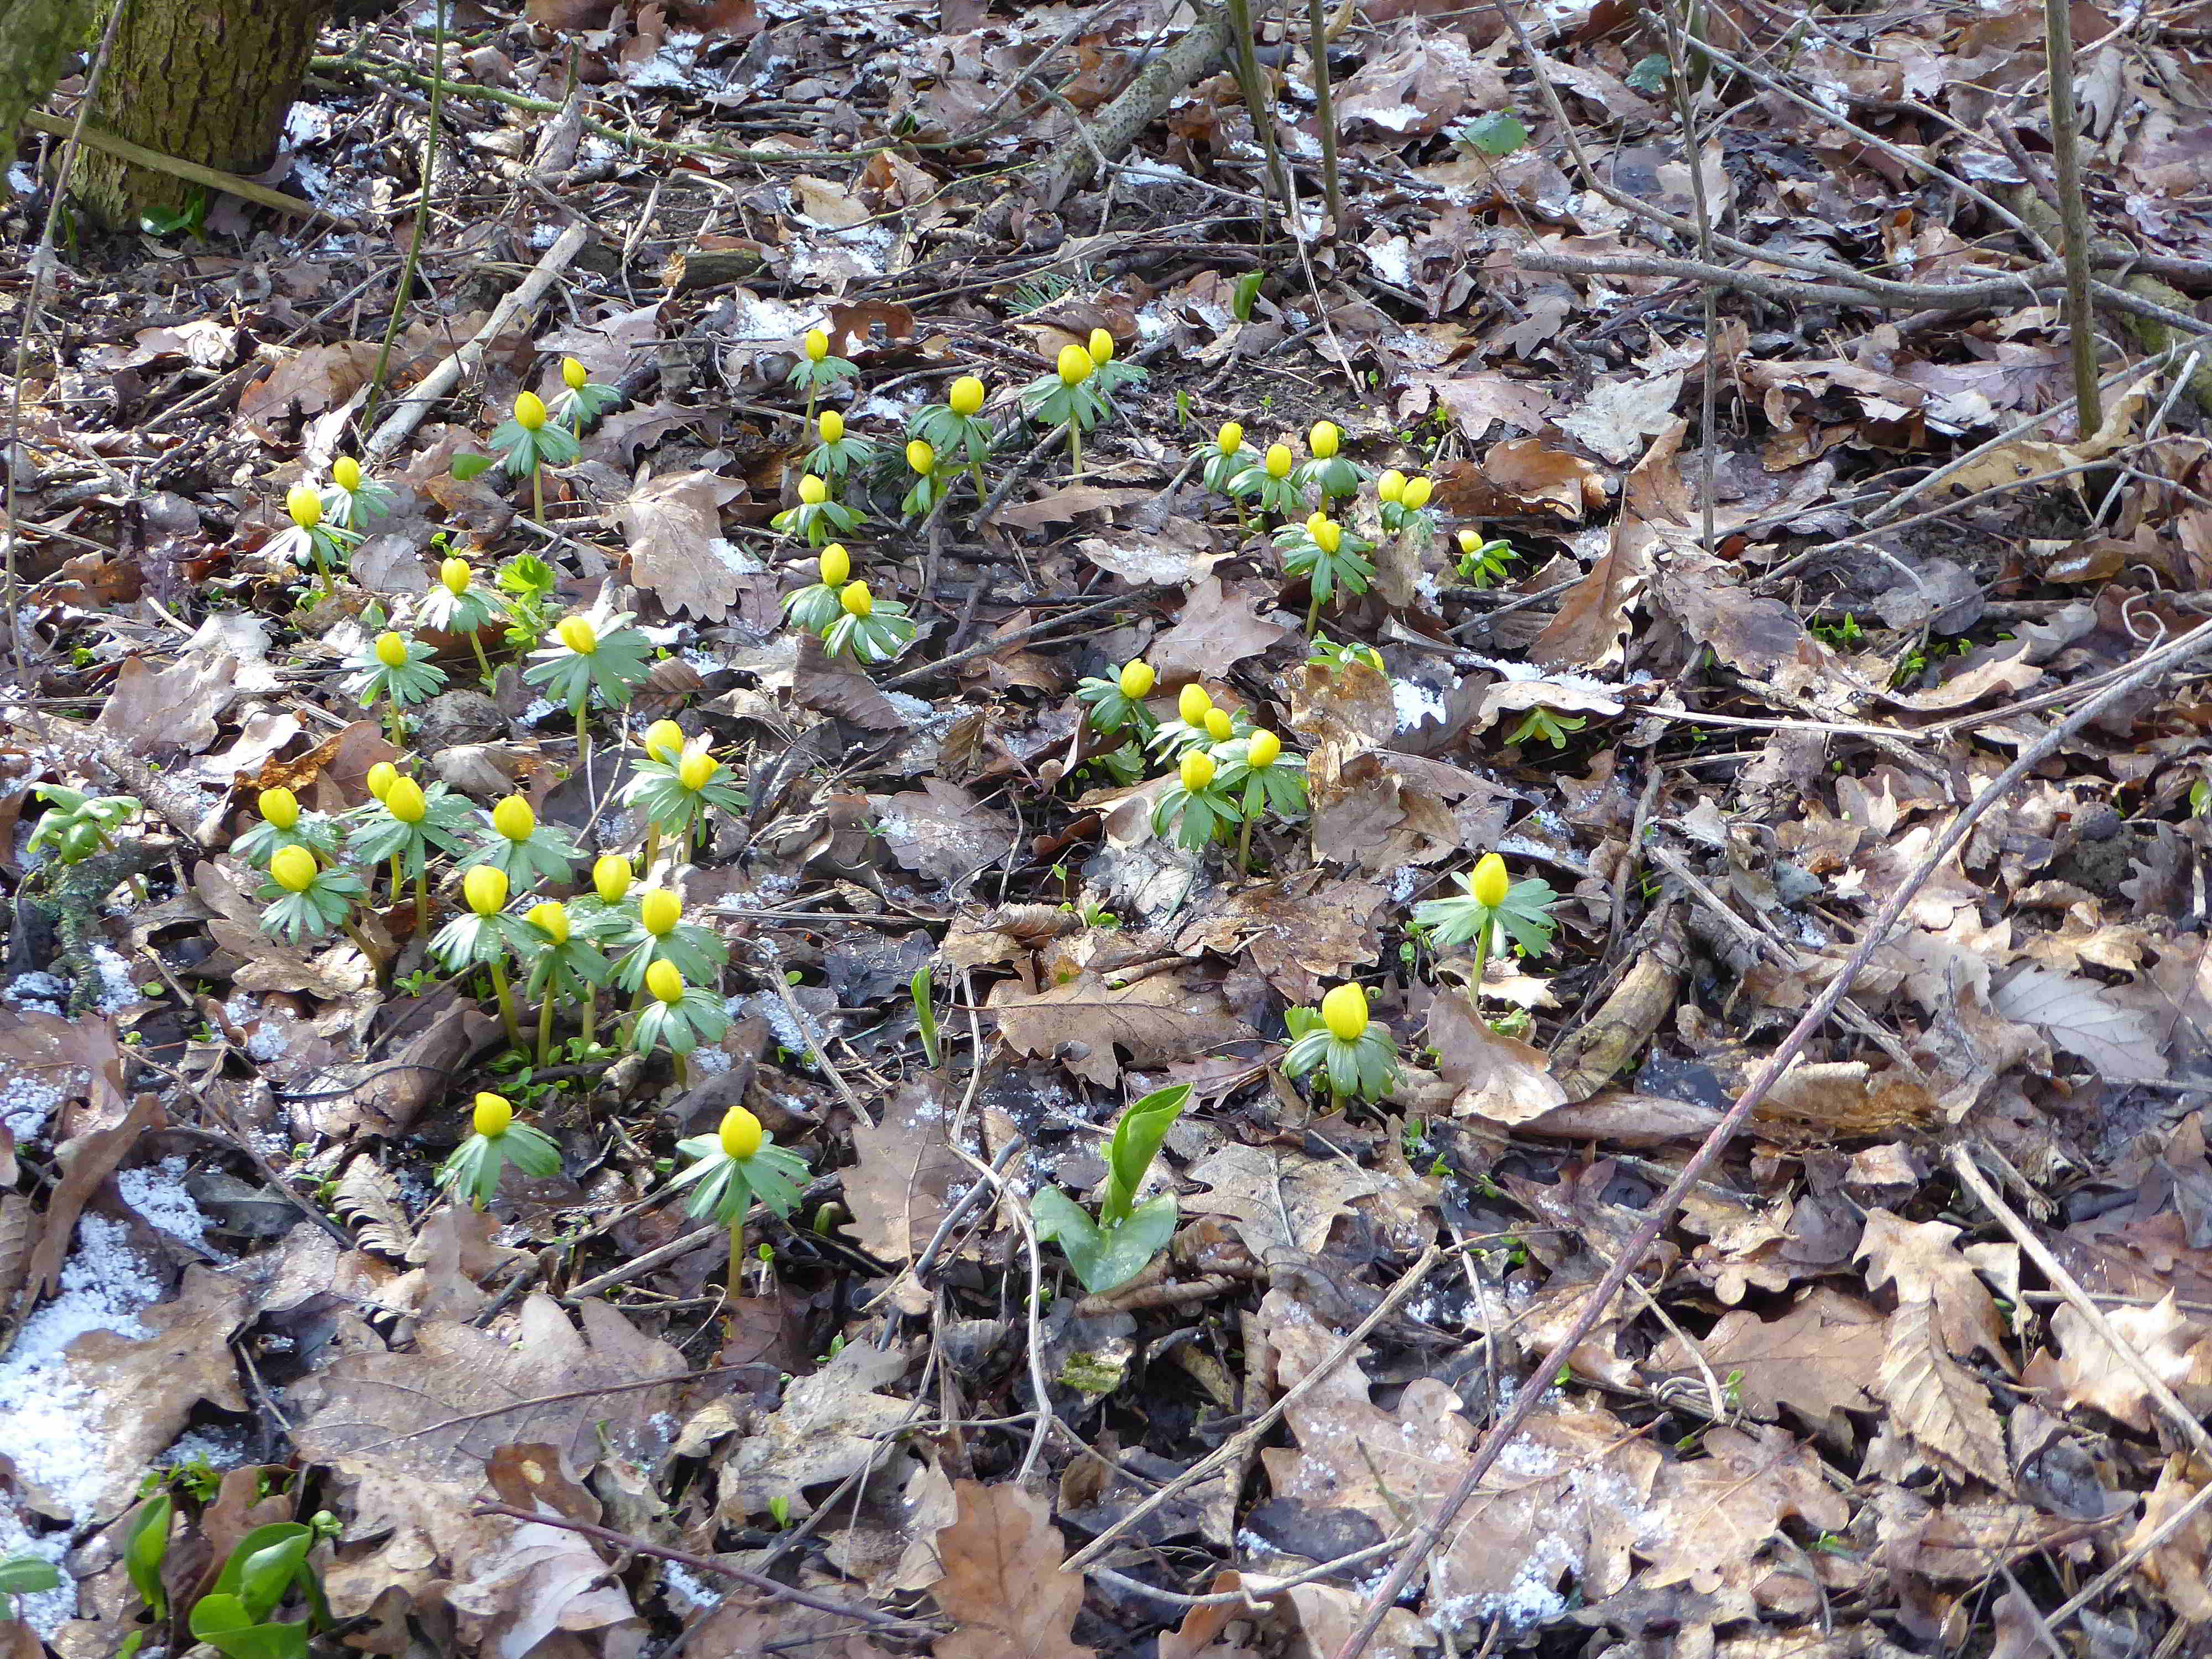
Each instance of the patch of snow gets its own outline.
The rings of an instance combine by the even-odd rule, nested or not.
[[[694,31],[671,29],[662,38],[660,47],[651,59],[634,68],[625,64],[617,69],[617,74],[630,87],[642,88],[656,88],[685,89],[693,88],[701,70],[697,60],[703,36]]]
[[[678,1613],[688,1613],[720,1605],[725,1598],[725,1593],[710,1586],[680,1563],[665,1560],[662,1564],[664,1583]]]
[[[158,1165],[122,1171],[115,1178],[124,1200],[152,1226],[210,1255],[220,1255],[206,1243],[207,1221],[184,1184],[189,1164],[182,1155],[172,1155]]]
[[[526,240],[531,247],[541,249],[550,247],[561,234],[562,226],[550,219],[545,219],[532,226],[527,234]]]
[[[52,1590],[15,1595],[13,1599],[17,1617],[40,1635],[52,1639],[63,1624],[76,1615],[76,1589],[64,1568],[62,1584]],[[29,1533],[12,1510],[0,1505],[0,1559],[25,1555],[35,1556],[60,1567],[71,1543],[71,1534],[66,1528],[38,1536]]]
[[[1449,713],[1442,695],[1416,680],[1393,678],[1390,682],[1392,697],[1397,721],[1396,729],[1402,733],[1432,720],[1441,722]]]
[[[771,990],[732,996],[726,1000],[726,1011],[733,1018],[756,1015],[768,1024],[775,1042],[799,1063],[814,1069],[814,1044],[781,997]]]
[[[26,1011],[60,1014],[68,997],[68,987],[58,976],[40,969],[16,975],[0,994],[0,1000]]]
[[[188,1431],[155,1458],[156,1468],[180,1468],[198,1462],[220,1474],[242,1465],[246,1456],[243,1434],[232,1431],[197,1429]]]
[[[287,111],[283,122],[283,137],[286,145],[298,147],[322,141],[330,136],[334,128],[334,117],[329,110],[312,102],[300,100],[293,103]]]
[[[711,1075],[725,1073],[731,1068],[732,1056],[726,1050],[702,1046],[694,1049],[689,1057],[690,1066],[696,1073]]]
[[[824,324],[825,319],[818,307],[797,306],[757,295],[739,288],[732,297],[735,313],[728,325],[729,337],[738,340],[790,340],[795,343],[807,329]]]
[[[1391,237],[1379,246],[1369,245],[1363,249],[1370,267],[1379,279],[1397,288],[1411,289],[1414,285],[1412,261],[1412,241],[1407,237]]]
[[[1424,112],[1412,105],[1402,104],[1378,108],[1359,110],[1358,118],[1370,121],[1389,131],[1403,134],[1425,119]]]
[[[19,164],[9,166],[7,176],[9,187],[19,196],[29,196],[34,194],[38,187],[35,177],[27,167]]]
[[[145,1000],[125,959],[117,951],[104,944],[94,943],[88,948],[88,954],[100,980],[100,990],[96,1007],[100,1014],[112,1014]]]
[[[559,707],[547,698],[538,697],[528,705],[519,718],[519,723],[526,726],[534,725],[557,712]]]
[[[1198,182],[1188,170],[1175,163],[1139,156],[1121,165],[1118,171],[1121,178],[1133,183],[1194,183]]]
[[[45,1073],[29,1071],[0,1080],[0,1120],[20,1145],[39,1140],[53,1113],[72,1094],[88,1085],[89,1079],[82,1068],[55,1068]]]

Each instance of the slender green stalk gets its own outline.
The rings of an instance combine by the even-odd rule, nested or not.
[[[541,1068],[550,1065],[555,1000],[550,981],[547,991],[541,1002],[537,1034],[537,1060]]]
[[[933,1009],[933,989],[930,969],[926,966],[917,971],[910,983],[909,990],[917,1020],[918,1030],[927,1065],[933,1069],[941,1067],[943,1061],[942,1042]]]
[[[1248,874],[1252,872],[1249,859],[1249,844],[1253,826],[1253,818],[1248,816],[1243,821],[1240,827],[1237,846],[1237,861],[1239,869]]]
[[[587,986],[581,1019],[581,1042],[587,1051],[594,1042],[597,1007],[597,987]]]
[[[659,849],[659,829],[658,822],[648,818],[648,824],[641,854],[639,873],[641,877],[650,876]]]
[[[541,526],[546,522],[543,504],[542,476],[543,465],[533,458],[532,471],[533,519]]]
[[[1469,985],[1469,995],[1479,1018],[1481,1005],[1482,986],[1493,933],[1498,925],[1494,920],[1486,920],[1477,939],[1473,974]]]
[[[1316,631],[1319,616],[1323,599],[1316,587],[1312,592],[1306,623],[1305,631],[1310,640]]]
[[[1069,451],[1071,458],[1071,480],[1079,479],[1082,470],[1081,450],[1081,428],[1079,422],[1071,418],[1069,424]]]
[[[472,631],[470,635],[470,641],[479,665],[483,682],[489,689],[493,678],[493,672],[483,648],[479,633]]]
[[[390,859],[390,881],[391,902],[395,908],[401,902],[404,879],[401,855],[396,851]]]
[[[988,502],[989,492],[986,487],[985,477],[981,464],[976,461],[971,461],[969,470],[978,496],[979,506]]]
[[[418,935],[427,933],[430,913],[428,897],[428,855],[416,872],[415,893],[416,912],[416,927]]]
[[[371,943],[356,921],[349,916],[341,925],[347,936],[364,955],[374,967],[377,962],[377,954]]]
[[[733,1324],[735,1320],[735,1305],[741,1294],[744,1250],[744,1223],[742,1217],[731,1225],[727,1275],[728,1302],[726,1310],[728,1318]]]
[[[495,960],[489,964],[503,1025],[511,1046],[518,1050],[523,1049],[525,1043],[514,999],[503,964]]]
[[[388,699],[386,710],[389,738],[395,749],[404,751],[406,746],[404,732],[404,716],[397,699]]]
[[[319,575],[319,589],[318,602],[327,602],[334,594],[334,579],[321,538],[311,535],[309,544]]]
[[[360,430],[368,432],[384,386],[392,353],[413,285],[428,226],[444,90],[443,60],[447,42],[447,0],[440,0],[434,7],[434,55],[418,198],[410,244],[396,289],[392,308],[372,374],[360,422]]]
[[[579,701],[574,709],[576,735],[579,750],[579,770],[585,770],[588,769],[589,746],[586,716],[587,706],[586,701]]]

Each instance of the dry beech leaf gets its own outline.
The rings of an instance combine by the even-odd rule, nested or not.
[[[908,1360],[902,1349],[879,1350],[866,1342],[846,1346],[817,1372],[790,1382],[781,1403],[756,1433],[741,1441],[721,1469],[719,1510],[732,1524],[768,1511],[775,1499],[785,1499],[796,1516],[811,1513],[803,1489],[839,1480],[866,1468],[882,1453],[881,1437],[902,1427],[912,1416],[910,1402],[875,1391],[902,1376]]]
[[[1208,575],[1192,589],[1176,623],[1153,641],[1146,657],[1164,685],[1225,674],[1234,664],[1267,650],[1293,635],[1297,630],[1283,622],[1267,620],[1259,614],[1262,605],[1273,609],[1273,595],[1253,583],[1229,590],[1219,577]]]
[[[2212,1507],[2202,1509],[2152,1549],[2139,1569],[2144,1579],[2158,1589],[2182,1619],[2199,1625],[2212,1621],[2212,1587],[2206,1579],[2208,1560],[2212,1562]],[[2168,1518],[2198,1495],[2208,1481],[2207,1462],[2203,1456],[2183,1453],[2169,1456],[2134,1531],[2118,1543],[2129,1554],[2153,1537]]]
[[[2148,1432],[2160,1414],[2143,1382],[2082,1314],[2063,1304],[2051,1315],[2051,1334],[2061,1350],[2057,1377],[2065,1389],[2068,1407],[2088,1406],[2140,1432]],[[2179,1310],[2175,1294],[2170,1292],[2154,1307],[2123,1306],[2105,1310],[2109,1327],[2183,1402],[2199,1413],[2212,1403],[2212,1331]]]
[[[1191,1181],[1210,1190],[1185,1196],[1180,1206],[1188,1215],[1219,1215],[1235,1218],[1248,1250],[1257,1259],[1284,1247],[1310,1256],[1322,1251],[1334,1221],[1349,1212],[1356,1201],[1383,1194],[1384,1176],[1344,1158],[1323,1160],[1287,1158],[1273,1149],[1231,1144],[1193,1164],[1187,1173]]]
[[[883,1261],[897,1264],[912,1261],[927,1244],[943,1217],[947,1190],[955,1181],[972,1179],[973,1170],[952,1152],[947,1138],[948,1112],[941,1076],[934,1071],[902,1085],[885,1103],[879,1124],[856,1118],[852,1133],[857,1164],[845,1176],[848,1203],[862,1247]]]

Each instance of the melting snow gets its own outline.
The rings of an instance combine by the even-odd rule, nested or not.
[[[206,1220],[184,1184],[188,1167],[185,1158],[180,1155],[166,1158],[160,1165],[125,1170],[117,1176],[118,1188],[125,1202],[153,1227],[210,1255],[220,1255],[206,1243]]]

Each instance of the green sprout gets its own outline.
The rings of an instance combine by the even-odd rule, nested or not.
[[[1589,723],[1587,718],[1559,714],[1545,707],[1538,706],[1528,710],[1508,740],[1511,744],[1521,745],[1537,741],[1548,742],[1555,749],[1564,749],[1571,734],[1584,728]]]
[[[353,458],[342,456],[332,461],[331,485],[319,494],[322,521],[335,531],[359,532],[371,520],[388,514],[396,501],[396,492],[387,486],[365,480],[360,463]]]
[[[390,739],[395,747],[405,750],[404,709],[437,696],[446,687],[447,676],[429,659],[435,654],[432,647],[390,629],[369,640],[347,665],[350,672],[346,688],[365,708],[381,701],[385,707]]]
[[[1218,778],[1218,767],[1210,752],[1194,748],[1182,755],[1175,781],[1164,792],[1155,805],[1151,821],[1154,835],[1164,836],[1172,830],[1179,844],[1188,850],[1198,850],[1226,836],[1228,826],[1241,820],[1241,811]]]
[[[1399,1067],[1395,1042],[1386,1028],[1370,1020],[1365,990],[1356,982],[1347,981],[1331,988],[1316,1008],[1291,1008],[1285,1018],[1293,1040],[1283,1060],[1283,1071],[1295,1079],[1319,1072],[1340,1110],[1346,1098],[1378,1101],[1395,1083]]]
[[[525,390],[514,399],[510,418],[495,428],[489,446],[501,454],[505,469],[512,477],[530,477],[532,493],[533,519],[541,525],[544,520],[543,501],[543,471],[545,467],[564,465],[574,461],[581,452],[579,439],[570,429],[550,422],[545,404],[534,393]]]
[[[0,1559],[0,1598],[3,1598],[9,1620],[13,1623],[21,1614],[14,1597],[53,1590],[62,1583],[61,1573],[53,1563],[36,1555],[22,1554]],[[37,1638],[30,1638],[35,1649]]]
[[[728,1286],[732,1301],[738,1296],[741,1280],[744,1227],[750,1206],[756,1200],[779,1218],[787,1218],[799,1204],[806,1169],[804,1159],[788,1149],[776,1147],[756,1115],[743,1107],[733,1105],[726,1111],[714,1134],[687,1138],[678,1143],[678,1151],[691,1162],[670,1184],[672,1189],[693,1187],[685,1211],[695,1219],[708,1220],[729,1231]]]
[[[770,527],[778,533],[804,538],[810,545],[820,547],[835,538],[853,534],[862,521],[862,514],[830,498],[828,483],[817,474],[806,473],[797,481],[798,504],[778,513],[770,520]]]
[[[495,1192],[506,1168],[511,1165],[527,1179],[546,1179],[561,1173],[562,1159],[557,1146],[541,1131],[515,1121],[508,1099],[495,1093],[480,1092],[474,1098],[471,1133],[437,1170],[436,1184],[466,1197],[476,1210],[484,1209]]]
[[[562,366],[562,387],[550,411],[554,419],[566,422],[572,434],[580,440],[585,426],[594,423],[621,400],[622,393],[617,386],[591,381],[586,367],[574,356],[564,357]]]
[[[523,674],[526,682],[543,688],[549,698],[569,708],[574,719],[580,759],[589,757],[587,708],[594,696],[609,708],[624,708],[652,672],[652,646],[641,631],[631,626],[632,613],[618,612],[592,619],[579,614],[563,618],[554,630],[555,642],[531,653],[533,665]]]
[[[1310,637],[1316,632],[1321,609],[1340,592],[1355,597],[1366,592],[1376,568],[1364,556],[1371,545],[1346,531],[1340,522],[1317,511],[1303,524],[1286,525],[1277,531],[1274,537],[1286,574],[1308,579],[1310,599],[1305,629]]]
[[[1109,735],[1131,728],[1139,738],[1150,738],[1158,724],[1143,702],[1156,684],[1155,671],[1141,659],[1133,659],[1118,669],[1114,678],[1087,677],[1079,682],[1074,694],[1076,701],[1086,708],[1089,725],[1099,733]]]
[[[875,459],[875,447],[857,436],[848,435],[844,416],[834,410],[823,410],[817,422],[818,442],[803,461],[803,471],[834,480],[842,480],[848,471],[866,466]]]
[[[1030,1211],[1038,1238],[1058,1243],[1085,1290],[1095,1296],[1112,1290],[1140,1274],[1172,1237],[1177,1218],[1175,1194],[1165,1191],[1139,1206],[1135,1199],[1166,1135],[1190,1097],[1190,1085],[1180,1084],[1150,1093],[1127,1108],[1116,1123],[1103,1148],[1108,1166],[1106,1184],[1096,1221],[1077,1201],[1056,1188],[1047,1188],[1031,1198]]]
[[[813,421],[817,401],[822,392],[834,388],[845,380],[857,377],[858,368],[853,362],[830,355],[830,336],[819,328],[807,331],[802,340],[802,355],[789,374],[788,383],[806,392],[805,419]]]
[[[464,871],[485,866],[495,868],[514,885],[526,887],[542,881],[558,884],[568,880],[574,860],[581,856],[580,849],[563,836],[540,824],[526,799],[519,794],[506,797],[481,818],[490,832],[480,832],[477,844],[463,860]]]
[[[965,463],[980,502],[988,499],[982,468],[994,445],[995,436],[990,422],[980,416],[988,395],[984,381],[975,375],[963,375],[949,386],[945,403],[921,411],[908,426],[909,436],[928,444],[934,453],[957,465]]]
[[[535,649],[552,626],[550,602],[558,583],[558,574],[546,561],[532,554],[511,557],[500,567],[495,578],[510,623],[504,634],[507,643],[515,650],[526,653]]]
[[[865,581],[848,583],[840,595],[841,615],[823,634],[825,651],[831,659],[849,655],[861,663],[876,663],[893,659],[915,636],[917,629],[902,604],[894,600],[876,601]]]
[[[841,593],[851,574],[851,558],[842,543],[831,543],[821,550],[817,561],[818,580],[799,588],[785,597],[781,604],[787,622],[793,627],[821,635],[842,615]]]
[[[438,575],[416,605],[415,615],[421,626],[447,633],[466,635],[475,653],[483,683],[490,684],[491,669],[478,634],[499,620],[507,609],[496,597],[476,584],[468,562],[455,556],[441,560]]]
[[[1548,913],[1559,897],[1547,882],[1534,877],[1512,882],[1503,857],[1493,850],[1479,860],[1472,872],[1457,875],[1462,894],[1416,905],[1413,916],[1413,927],[1425,934],[1432,948],[1451,949],[1473,942],[1475,947],[1474,972],[1469,982],[1470,997],[1479,1007],[1484,969],[1500,928],[1510,936],[1523,956],[1540,956],[1547,951],[1558,924]]]
[[[299,845],[278,849],[270,859],[266,878],[255,896],[266,905],[260,922],[264,932],[294,944],[343,929],[374,959],[374,956],[351,921],[352,908],[366,894],[362,878],[339,868],[323,869],[311,851]]]
[[[930,969],[926,964],[913,975],[908,989],[927,1064],[934,1070],[943,1065],[943,1048],[933,1004],[933,981]]]
[[[231,849],[254,868],[265,870],[274,853],[288,846],[303,847],[321,861],[334,862],[338,857],[343,833],[342,825],[325,815],[301,810],[295,793],[288,787],[278,787],[259,792],[256,802],[261,820],[234,838]]]
[[[1388,674],[1384,662],[1379,652],[1370,645],[1355,641],[1339,643],[1334,641],[1325,634],[1316,633],[1310,641],[1310,653],[1306,660],[1310,665],[1324,666],[1334,672],[1344,670],[1356,664],[1370,668],[1378,674]]]
[[[40,785],[34,791],[50,809],[40,817],[26,844],[26,854],[49,848],[64,865],[75,865],[110,847],[121,826],[139,817],[143,805],[136,797],[123,795],[96,796],[58,785]]]

